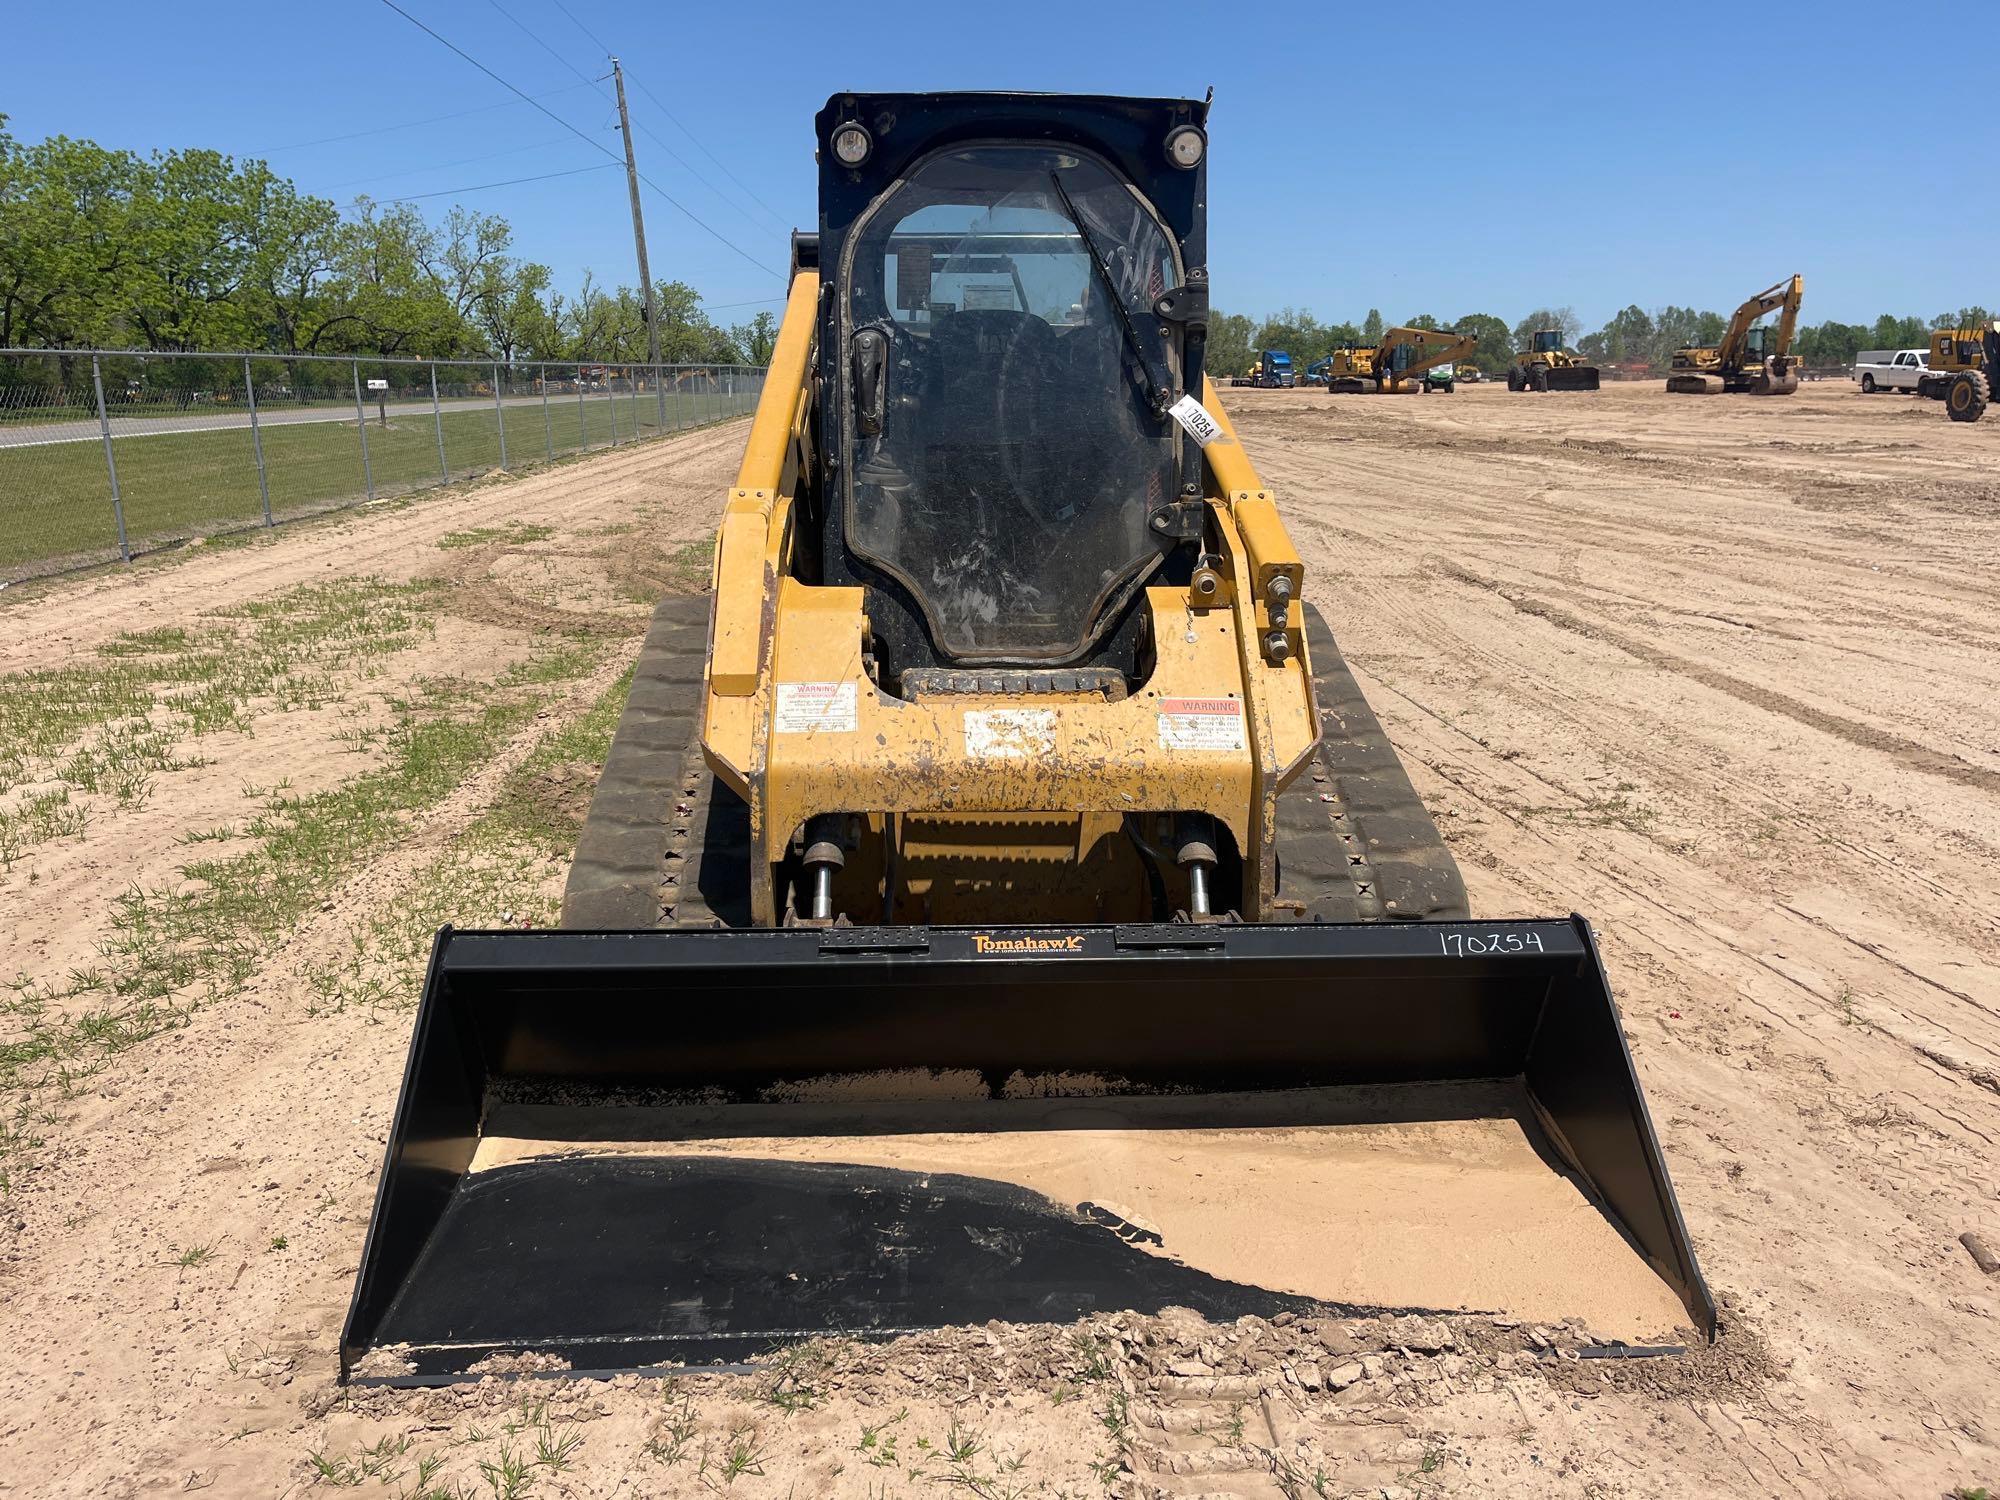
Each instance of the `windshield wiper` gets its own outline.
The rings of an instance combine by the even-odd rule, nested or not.
[[[1101,281],[1108,301],[1113,310],[1127,346],[1143,378],[1149,400],[1157,413],[1164,414],[1174,399],[1173,394],[1156,380],[1125,306],[1112,279],[1109,267],[1056,172],[1052,170],[1049,176],[1066,214],[1085,244],[1089,258]]]

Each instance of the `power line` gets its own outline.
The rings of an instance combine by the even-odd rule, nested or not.
[[[789,232],[793,226],[767,204],[751,189],[745,184],[692,133],[649,89],[642,78],[631,78],[634,84],[686,137],[767,214],[782,230]],[[646,134],[652,136],[649,129]]]
[[[401,123],[376,127],[359,131],[265,149],[271,154],[328,144],[339,143],[404,130],[506,108],[513,108],[514,101],[510,100],[497,103]],[[545,99],[574,91],[580,85],[570,85],[535,97]]]
[[[562,178],[603,170],[613,163],[594,163],[587,166],[555,172],[415,194],[375,200],[384,203],[402,203]]]
[[[326,185],[330,191],[369,182],[381,181],[428,171],[437,171],[549,147],[567,144],[559,139],[539,142],[510,148],[473,157],[403,169],[388,173],[376,174]]]
[[[606,56],[610,55],[611,49],[592,33],[568,8],[561,0],[552,0],[556,7]]]
[[[576,136],[607,156],[614,155],[609,149],[567,120],[548,109],[531,96],[484,65],[403,8],[393,0],[381,0],[384,4],[476,68]]]
[[[598,84],[602,80],[593,80],[579,70],[552,46],[501,6],[497,0],[488,0],[489,5],[583,82],[601,94]]]
[[[484,65],[392,0],[382,0],[383,4],[403,17],[442,45],[604,155],[612,161],[622,163],[622,158],[606,146],[538,102],[531,96]],[[642,181],[684,216],[742,258],[769,274],[777,274],[751,254],[720,233],[642,173]]]
[[[671,159],[684,169],[722,202],[761,230],[763,226],[757,225],[754,216],[738,202],[718,187],[698,169],[641,120],[637,122],[638,129],[643,133]],[[496,0],[488,0],[488,5],[580,80],[602,95],[602,79],[591,79],[580,70],[552,45],[510,12]],[[678,121],[646,87],[642,80],[631,79],[664,114],[678,125]],[[790,228],[766,208],[765,212],[783,230]],[[723,166],[718,160],[716,166]],[[690,133],[689,139],[694,140]]]

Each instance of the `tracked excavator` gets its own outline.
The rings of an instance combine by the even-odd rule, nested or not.
[[[408,1386],[527,1368],[601,1372],[728,1365],[788,1340],[1181,1306],[1217,1319],[1287,1310],[1475,1307],[1585,1316],[1615,1336],[1714,1335],[1716,1310],[1697,1268],[1588,924],[1578,917],[1472,920],[1460,874],[1317,608],[1366,609],[1368,579],[1309,573],[1205,370],[1207,104],[1185,99],[843,92],[818,114],[819,224],[794,238],[789,301],[737,479],[722,500],[710,596],[661,602],[580,837],[558,931],[441,930],[433,948],[340,1355],[344,1379]],[[1625,1278],[1609,1303],[1575,1305],[1610,1266]]]
[[[1342,346],[1332,353],[1326,381],[1330,394],[1393,393],[1424,390],[1426,372],[1469,356],[1476,348],[1477,340],[1451,331],[1398,326],[1387,330],[1377,344]]]
[[[1799,384],[1798,360],[1790,353],[1803,291],[1802,275],[1795,275],[1747,299],[1733,314],[1717,347],[1685,346],[1674,353],[1666,390],[1686,394],[1745,393],[1763,395],[1795,394]],[[1779,313],[1776,325],[1760,325],[1756,320],[1773,311]]]

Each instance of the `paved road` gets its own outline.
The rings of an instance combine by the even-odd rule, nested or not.
[[[165,434],[248,428],[250,414],[244,409],[167,416],[111,417],[112,435],[118,440]],[[102,440],[98,422],[89,419],[20,426],[0,424],[0,450]],[[354,422],[352,405],[300,407],[276,405],[258,408],[258,421],[264,427],[301,424]],[[446,414],[493,410],[491,396],[447,399],[439,403]],[[428,399],[409,402],[390,402],[386,410],[391,417],[430,417],[432,408]],[[650,399],[651,394],[593,392],[583,397],[593,408],[615,401],[621,405]],[[542,399],[538,394],[503,398],[503,406],[540,406]],[[577,404],[578,395],[550,393],[550,405]],[[370,419],[378,417],[379,407],[373,401],[367,405]],[[668,392],[670,399],[682,399],[700,394]]]

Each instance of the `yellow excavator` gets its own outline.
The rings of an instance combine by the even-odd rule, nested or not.
[[[794,237],[789,301],[737,479],[723,496],[711,594],[660,603],[580,837],[557,931],[441,931],[435,941],[340,1353],[345,1380],[417,1386],[529,1369],[604,1373],[732,1364],[795,1340],[1182,1306],[1210,1316],[1508,1307],[1637,1336],[1716,1327],[1589,928],[1581,917],[1471,919],[1458,869],[1312,600],[1362,608],[1369,580],[1310,575],[1206,371],[1206,102],[1090,96],[838,93],[818,115],[819,225]],[[1576,1300],[1611,1265],[1627,1278],[1602,1307]]]
[[[1529,349],[1517,353],[1507,375],[1508,390],[1516,392],[1593,391],[1600,389],[1601,372],[1577,353],[1565,349],[1560,329],[1542,329],[1531,332]]]
[[[1388,329],[1376,345],[1343,344],[1331,353],[1326,384],[1330,394],[1420,392],[1425,389],[1424,373],[1468,356],[1477,348],[1477,340],[1454,331],[1399,326]]]
[[[1731,317],[1719,344],[1713,347],[1685,346],[1674,353],[1666,390],[1684,394],[1745,393],[1763,395],[1788,395],[1796,392],[1799,384],[1799,362],[1791,353],[1803,288],[1802,276],[1795,275],[1747,299]],[[1779,315],[1775,326],[1759,325],[1756,320],[1775,310]]]

